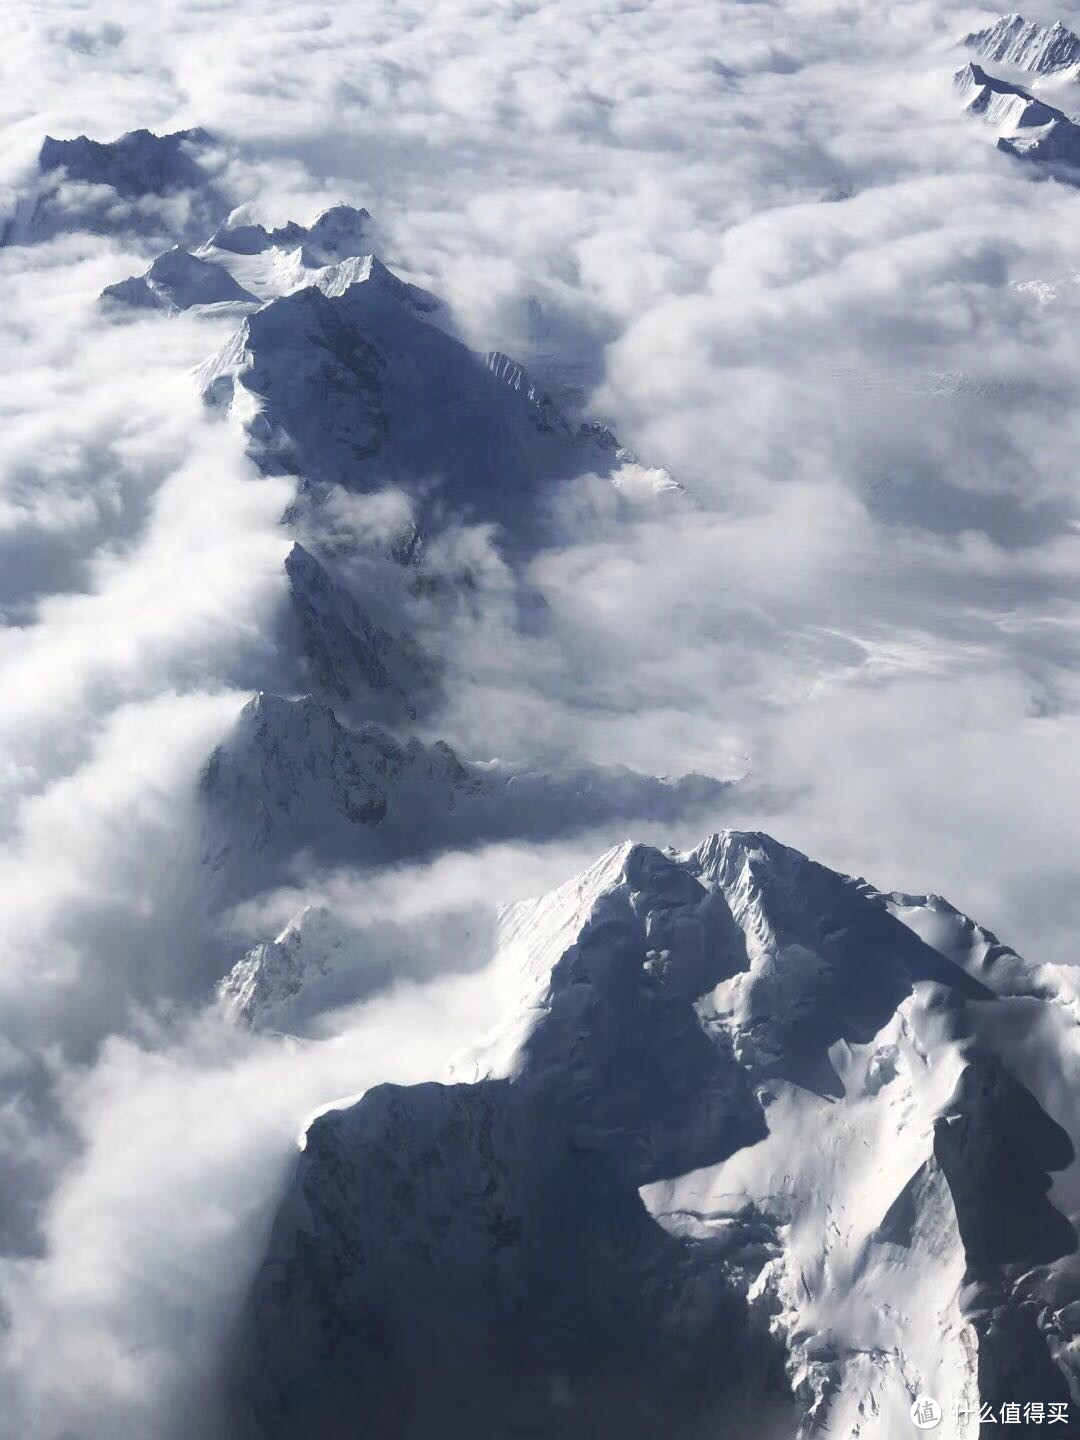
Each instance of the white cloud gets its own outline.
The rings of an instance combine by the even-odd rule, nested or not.
[[[665,465],[689,492],[643,509],[586,477],[552,497],[563,540],[515,578],[478,529],[432,545],[431,570],[471,568],[477,587],[467,605],[412,601],[417,628],[446,653],[453,683],[434,727],[467,754],[595,759],[750,777],[726,822],[755,825],[884,887],[940,890],[1037,958],[1073,959],[1078,731],[1075,485],[1080,247],[1075,190],[1035,182],[956,111],[950,42],[989,12],[903,5],[538,3],[468,0],[310,9],[250,0],[185,7],[61,3],[10,10],[1,196],[20,193],[42,136],[205,125],[220,139],[230,190],[276,224],[340,197],[370,207],[386,234],[387,259],[452,301],[471,341],[517,353],[565,395],[583,391],[647,466]],[[376,1079],[433,1073],[442,1043],[479,1020],[469,977],[374,1000],[333,1039],[300,1053],[166,1013],[136,1023],[133,1008],[204,993],[222,954],[195,924],[192,785],[205,755],[270,663],[266,639],[283,595],[285,484],[258,478],[228,430],[205,416],[187,372],[222,342],[226,322],[193,316],[110,322],[95,306],[100,288],[142,268],[142,241],[75,235],[0,251],[7,371],[0,401],[0,779],[5,930],[0,1071],[23,1087],[0,1111],[0,1176],[18,1159],[30,1202],[10,1228],[31,1249],[0,1272],[12,1326],[0,1356],[7,1401],[29,1440],[183,1434],[304,1112]],[[260,937],[310,897],[328,900],[437,968],[439,917],[476,917],[477,962],[490,900],[542,889],[617,836],[587,836],[565,848],[506,847],[377,876],[314,876],[236,917]],[[361,501],[327,512],[329,532],[380,534],[398,521],[396,505]]]

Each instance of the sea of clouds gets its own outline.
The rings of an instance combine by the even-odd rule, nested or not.
[[[556,542],[528,562],[545,623],[526,627],[496,542],[482,529],[454,534],[431,564],[470,562],[480,598],[439,633],[449,677],[444,708],[425,724],[467,756],[619,762],[657,773],[704,772],[743,780],[711,826],[762,827],[826,863],[887,888],[940,892],[1034,959],[1077,961],[1080,748],[1075,457],[1080,439],[1080,192],[1035,179],[962,114],[950,88],[958,37],[997,12],[924,3],[465,0],[330,6],[247,0],[179,5],[14,2],[6,8],[0,206],[9,214],[29,183],[42,137],[205,126],[215,138],[221,187],[269,223],[303,220],[339,198],[372,210],[391,266],[446,298],[469,343],[525,359],[572,408],[586,409],[685,488],[680,502],[634,503],[588,476],[550,497]],[[272,662],[269,637],[284,600],[286,482],[260,475],[200,403],[190,372],[228,337],[230,322],[202,317],[110,319],[96,303],[101,287],[143,269],[152,252],[130,237],[75,234],[0,249],[4,346],[0,412],[0,1408],[22,1440],[213,1440],[220,1422],[217,1366],[305,1114],[378,1080],[433,1077],[454,1048],[495,1017],[481,977],[493,904],[548,889],[624,835],[605,831],[546,846],[508,845],[370,875],[307,876],[232,917],[254,939],[266,938],[306,899],[331,900],[410,956],[409,981],[347,1011],[327,1039],[301,1044],[239,1033],[206,1011],[208,947],[187,925],[199,898],[194,784],[205,759]],[[694,843],[695,822],[638,838]]]

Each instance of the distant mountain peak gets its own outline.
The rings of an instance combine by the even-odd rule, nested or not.
[[[67,140],[46,136],[39,151],[39,168],[43,175],[62,169],[70,180],[111,187],[126,199],[148,194],[164,194],[179,188],[197,186],[205,181],[206,175],[198,163],[199,153],[213,142],[207,130],[195,128],[159,135],[142,128],[128,132],[111,142],[96,141],[83,134]]]
[[[674,778],[649,776],[620,766],[535,767],[503,761],[462,761],[443,740],[401,739],[388,728],[371,722],[345,726],[331,707],[312,695],[289,697],[259,691],[243,706],[229,735],[212,754],[203,773],[200,793],[206,819],[206,859],[213,870],[230,870],[241,889],[257,878],[266,884],[297,855],[306,851],[328,862],[387,862],[430,853],[445,845],[464,846],[521,835],[544,839],[620,818],[669,820],[721,803],[729,787],[726,782],[695,774]]]
[[[1060,76],[1080,69],[1080,38],[1059,20],[1047,27],[1026,19],[1017,12],[1001,16],[993,25],[967,35],[962,43],[989,61],[1014,66],[1038,76]]]
[[[45,137],[39,150],[37,175],[20,201],[0,243],[35,243],[60,233],[79,231],[107,234],[127,234],[189,242],[202,235],[226,205],[216,183],[221,164],[212,136],[200,127],[159,135],[144,128],[125,133],[113,141],[99,141],[84,135],[68,138]]]
[[[367,210],[341,202],[319,213],[311,224],[307,226],[292,222],[272,230],[250,220],[248,207],[238,207],[211,235],[206,247],[248,256],[274,248],[300,251],[303,265],[312,268],[324,266],[352,257],[371,253],[373,219]]]
[[[175,246],[157,257],[142,276],[131,278],[106,287],[101,299],[144,309],[157,309],[174,313],[198,306],[232,304],[237,305],[259,305],[258,299],[240,286],[226,270]]]
[[[314,974],[325,976],[331,973],[336,954],[344,945],[342,926],[325,907],[308,905],[295,915],[273,940],[255,946],[233,968],[218,987],[218,997],[225,1013],[232,1019],[263,1029],[306,985],[310,986]]]

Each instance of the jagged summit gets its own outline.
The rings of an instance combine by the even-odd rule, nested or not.
[[[373,223],[370,213],[365,209],[339,203],[319,214],[309,227],[290,221],[285,226],[269,230],[262,225],[250,221],[248,207],[239,207],[215,230],[206,247],[243,255],[255,255],[272,248],[301,251],[303,265],[314,268],[328,265],[350,257],[363,255],[371,252]]]
[[[440,741],[429,747],[414,739],[403,745],[388,731],[372,723],[351,731],[341,724],[331,708],[310,695],[296,699],[260,692],[245,705],[228,740],[214,752],[203,775],[202,792],[224,835],[222,850],[241,849],[240,859],[313,847],[324,853],[362,851],[362,834],[383,826],[379,838],[392,833],[391,849],[407,843],[406,830],[425,815],[454,809],[457,796],[483,791],[483,783],[462,766],[451,749]]]
[[[310,285],[273,301],[250,317],[200,374],[206,400],[231,411],[244,426],[252,453],[263,468],[297,474],[310,486],[366,492],[391,483],[412,495],[425,520],[444,515],[500,522],[510,538],[521,544],[543,510],[545,486],[590,470],[607,475],[619,461],[606,438],[588,429],[574,432],[502,356],[492,364],[428,321],[425,293],[402,283],[378,261],[349,269],[341,284]]]
[[[46,135],[39,153],[39,169],[43,175],[63,169],[67,180],[109,186],[126,199],[148,194],[164,194],[177,189],[200,186],[207,178],[199,163],[199,153],[212,143],[210,134],[202,128],[192,128],[159,136],[146,129],[133,130],[110,142],[97,141],[83,135],[70,139],[58,139]]]
[[[445,319],[444,309],[436,297],[395,277],[375,256],[360,248],[369,242],[368,212],[341,205],[322,213],[310,228],[292,224],[270,232],[258,225],[236,224],[232,229],[220,226],[214,237],[193,254],[177,245],[159,255],[144,274],[105,288],[103,299],[169,312],[225,303],[256,307],[270,300],[313,285],[329,296],[338,296],[353,284],[367,282],[393,295],[401,304],[430,319]]]
[[[658,852],[637,844],[610,853],[596,873],[597,895],[613,883],[666,884],[669,904],[677,897],[723,894],[722,923],[708,937],[727,954],[727,974],[743,976],[733,983],[728,1029],[737,1058],[761,1080],[777,1076],[827,1095],[841,1093],[828,1054],[836,1041],[866,1043],[882,1026],[917,982],[936,983],[969,998],[992,999],[993,991],[898,920],[870,887],[821,866],[760,832],[719,831],[685,855]],[[667,945],[656,928],[656,949]],[[618,862],[618,876],[613,876],[610,862]]]
[[[439,299],[421,288],[399,279],[377,256],[370,254],[354,256],[310,269],[302,261],[302,252],[297,251],[282,273],[291,274],[292,280],[285,293],[311,285],[330,298],[340,297],[354,285],[364,283],[387,295],[415,314],[429,320],[442,315],[444,307]]]
[[[373,224],[371,215],[366,209],[353,207],[344,203],[339,203],[320,214],[310,226],[304,227],[293,222],[271,233],[271,243],[289,249],[300,247],[304,265],[312,267],[327,266],[348,258],[371,253],[373,237]]]
[[[276,1028],[294,1019],[290,1011],[302,990],[310,992],[342,969],[349,950],[349,931],[325,906],[305,906],[273,940],[253,947],[233,968],[218,987],[218,999],[229,1018],[259,1028]],[[323,1005],[329,1008],[333,1002],[332,995],[322,994]]]
[[[539,769],[498,761],[462,762],[444,741],[402,740],[376,723],[344,726],[331,708],[311,695],[293,699],[261,692],[245,705],[230,736],[212,754],[201,780],[201,796],[207,823],[205,845],[207,863],[243,889],[258,880],[266,884],[293,857],[305,851],[325,862],[384,862],[512,836],[552,837],[620,818],[669,822],[722,801],[728,784],[705,776],[653,777],[614,765]]]
[[[765,1135],[761,1110],[731,1054],[711,1045],[694,1020],[693,996],[725,967],[703,976],[692,952],[651,965],[648,920],[626,885],[594,898],[583,927],[551,969],[543,1008],[523,1043],[515,1074],[448,1086],[378,1087],[350,1110],[329,1112],[312,1125],[255,1290],[243,1358],[244,1417],[259,1436],[285,1436],[290,1413],[313,1438],[332,1434],[339,1415],[361,1413],[402,1436],[512,1434],[551,1436],[688,1434],[727,1411],[726,1435],[750,1435],[738,1422],[756,1410],[759,1436],[789,1433],[796,1409],[784,1392],[779,1352],[714,1255],[698,1257],[648,1219],[635,1186],[704,1154],[718,1159]],[[633,851],[627,863],[672,870],[660,857]],[[337,1274],[332,1302],[318,1276]]]
[[[1016,13],[1001,16],[992,26],[967,34],[962,43],[989,61],[1016,67],[1042,77],[1048,76],[1073,78],[1080,67],[1080,38],[1059,20],[1050,26],[1043,26]]]
[[[144,274],[107,287],[102,298],[139,307],[173,312],[203,305],[234,303],[254,306],[313,284],[332,296],[361,281],[369,281],[394,293],[419,313],[435,316],[442,312],[440,302],[420,289],[397,279],[370,252],[370,214],[343,204],[321,213],[309,228],[291,223],[273,231],[245,222],[246,206],[237,211],[193,254],[176,244],[158,256]]]
[[[72,231],[136,235],[186,243],[204,234],[225,205],[215,180],[221,161],[208,132],[197,127],[159,136],[146,129],[133,130],[112,141],[100,141],[81,135],[67,140],[46,136],[39,151],[37,176],[18,204],[1,243],[33,243]]]
[[[372,268],[375,227],[368,210],[340,203],[319,214],[309,226],[291,222],[271,230],[252,219],[252,206],[243,206],[233,212],[198,251],[202,258],[226,270],[243,286],[265,302],[312,284],[327,290],[344,288],[355,279],[369,278],[362,272]],[[418,309],[434,312],[440,308],[434,298],[393,278],[394,283],[411,292]]]
[[[227,271],[195,256],[176,245],[156,258],[142,276],[134,277],[105,288],[101,299],[135,307],[175,313],[199,306],[231,304],[238,305],[259,305],[257,298],[242,288]]]
[[[998,148],[1019,158],[1062,173],[1062,178],[1073,179],[1071,172],[1080,168],[1080,127],[1062,111],[1045,103],[1020,86],[991,75],[975,62],[970,62],[955,73],[954,82],[969,114],[979,115],[998,130]]]
[[[970,61],[960,68],[953,77],[957,91],[967,100],[966,108],[970,113],[980,115],[993,123],[1015,129],[1044,125],[1062,113],[1034,96],[1030,92],[1016,84],[992,75],[976,62]]]
[[[925,906],[897,902],[756,832],[720,832],[685,854],[625,843],[557,890],[504,911],[490,981],[518,997],[497,1029],[456,1061],[448,1085],[378,1086],[349,1108],[328,1110],[311,1124],[243,1325],[239,1387],[244,1421],[261,1440],[283,1440],[299,1415],[313,1440],[333,1434],[340,1415],[364,1413],[408,1440],[439,1434],[526,1433],[541,1440],[615,1432],[644,1440],[665,1412],[668,1431],[745,1437],[859,1433],[867,1416],[882,1435],[907,1434],[912,1395],[933,1393],[948,1413],[984,1402],[1066,1399],[1077,1372],[1076,1195],[1062,1180],[1077,1145],[1055,1115],[1077,1026],[1063,979],[1052,997],[1046,975],[1010,962],[1009,993],[1000,993],[917,933]],[[291,997],[305,989],[285,933],[272,965]]]

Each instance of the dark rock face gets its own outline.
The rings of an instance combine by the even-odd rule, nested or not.
[[[365,494],[389,483],[411,494],[421,529],[434,529],[447,518],[499,522],[508,545],[527,548],[543,518],[551,484],[589,471],[609,475],[616,460],[603,436],[574,432],[512,362],[491,364],[425,318],[415,287],[406,287],[381,266],[369,278],[332,295],[312,286],[273,301],[252,317],[203,373],[207,403],[224,408],[232,402],[238,385],[258,397],[258,416],[249,428],[250,454],[267,471],[299,475],[316,495],[334,486]]]
[[[308,550],[296,543],[286,560],[285,569],[289,581],[292,619],[296,632],[292,647],[300,656],[306,689],[345,711],[388,723],[410,722],[429,708],[439,689],[439,667],[400,626],[394,634],[333,579]]]
[[[212,136],[196,127],[159,136],[146,129],[133,130],[112,141],[100,141],[81,135],[67,140],[46,136],[39,152],[37,178],[2,238],[2,243],[32,243],[72,231],[152,237],[167,243],[193,243],[205,236],[227,204],[218,188],[215,176],[221,160],[214,155]]]
[[[726,1282],[720,1256],[704,1264],[655,1226],[605,1153],[572,1144],[558,1113],[506,1081],[470,1086],[380,1087],[351,1112],[326,1116],[311,1128],[292,1203],[303,1217],[295,1231],[284,1215],[256,1290],[256,1326],[249,1359],[259,1371],[245,1419],[256,1435],[325,1437],[556,1436],[699,1434],[722,1400],[731,1414],[761,1406],[762,1431],[734,1427],[727,1434],[769,1433],[786,1408],[779,1357],[737,1291]]]
[[[953,1275],[924,1312],[984,1403],[1065,1400],[1069,1396],[1060,1350],[1076,1333],[1075,1230],[1049,1199],[1050,1176],[1072,1164],[1073,1141],[979,1035],[1001,1004],[994,989],[894,918],[890,898],[755,833],[726,832],[685,855],[624,846],[552,897],[523,905],[518,940],[545,914],[546,938],[514,960],[523,987],[520,1014],[467,1064],[476,1083],[376,1087],[350,1108],[326,1112],[311,1125],[237,1336],[231,1379],[239,1428],[257,1440],[282,1440],[301,1431],[315,1440],[613,1436],[803,1440],[853,1415],[906,1417],[913,1354],[937,1339],[918,1334],[907,1352],[857,1339],[877,1333],[875,1315],[846,1319],[864,1275],[893,1276],[889,1310],[917,1302],[896,1279],[908,1265]],[[842,1293],[812,1292],[814,1266],[843,1244],[865,1197],[821,1189],[845,1146],[861,1159],[878,1137],[884,1148],[867,1173],[885,1175],[893,1142],[921,1158],[912,1170],[892,1166],[893,1192],[848,1258],[834,1261]],[[991,939],[957,954],[1015,999],[1020,960]],[[918,1120],[914,1096],[938,1072],[959,1077]],[[760,1195],[745,1187],[771,1146],[781,1172]],[[828,1065],[836,1086],[816,1089],[814,1065]],[[791,1108],[821,1128],[789,1130]]]
[[[46,136],[39,153],[39,169],[44,175],[62,169],[71,181],[109,186],[126,199],[148,194],[160,195],[179,189],[197,186],[207,178],[198,163],[198,153],[211,142],[207,131],[195,128],[158,136],[145,129],[132,131],[111,142],[100,142],[83,135],[67,140]]]
[[[1070,1401],[1069,1387],[1064,1375],[1051,1358],[1044,1326],[1040,1324],[1040,1305],[1032,1299],[1017,1303],[1000,1293],[988,1300],[984,1309],[976,1310],[972,1316],[979,1338],[978,1374],[981,1400],[998,1416],[1005,1402],[1019,1403],[1022,1407],[1032,1401],[1046,1405]],[[1053,1433],[1066,1437],[1080,1432],[1075,1420],[1070,1419]],[[979,1433],[991,1435],[997,1433],[987,1425]]]
[[[385,1437],[416,1440],[493,1434],[535,1437],[705,1435],[725,1416],[725,1435],[789,1435],[795,1422],[778,1347],[729,1274],[722,1248],[672,1238],[651,1219],[638,1199],[637,1184],[691,1163],[715,1161],[765,1134],[760,1108],[730,1052],[706,1039],[691,1006],[696,985],[677,962],[662,972],[650,966],[646,916],[626,902],[601,909],[552,974],[551,1006],[524,1049],[519,1076],[464,1085],[378,1086],[351,1109],[327,1113],[313,1124],[256,1285],[238,1360],[239,1411],[250,1434]],[[642,852],[641,861],[686,882],[654,852]],[[699,886],[683,903],[696,908],[707,898]],[[732,962],[715,954],[716,976]]]
[[[1045,1114],[1033,1096],[992,1055],[976,1054],[963,1072],[955,1095],[935,1128],[934,1152],[949,1182],[972,1276],[993,1275],[1000,1266],[1030,1267],[1047,1263],[1077,1250],[1077,1238],[1070,1224],[1048,1200],[1052,1171],[1064,1170],[1074,1159],[1072,1144],[1066,1132]]]

